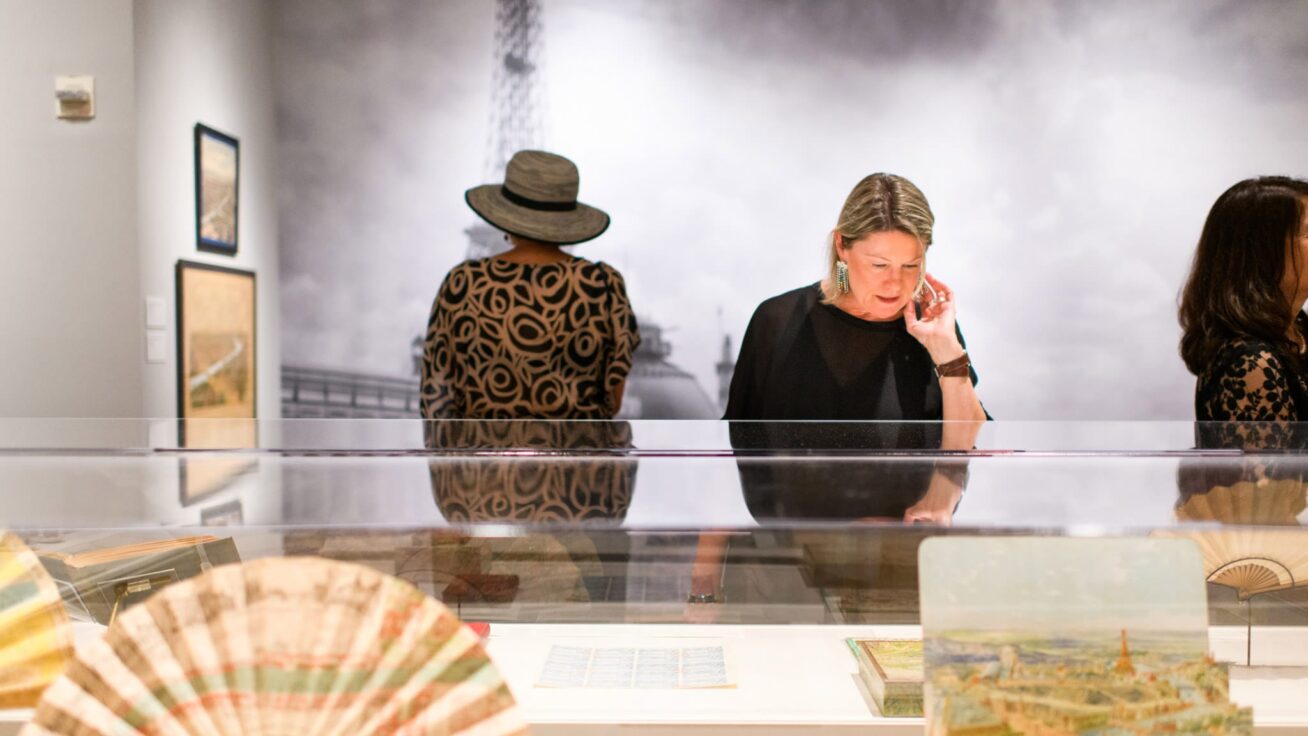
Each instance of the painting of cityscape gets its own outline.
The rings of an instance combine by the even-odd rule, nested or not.
[[[234,138],[198,123],[194,128],[195,144],[197,247],[202,250],[234,254],[238,246],[239,154],[239,142]]]
[[[1204,577],[1198,550],[1183,540],[1139,539],[933,538],[921,545],[920,561],[927,731],[931,735],[1088,734],[1096,736],[1173,733],[1253,734],[1252,713],[1229,702],[1227,671],[1209,657]]]
[[[257,430],[253,420],[256,415],[256,276],[251,272],[179,260],[176,266],[178,402],[181,447],[197,449],[255,448]],[[227,485],[249,465],[248,459],[220,456],[193,456],[181,462],[183,504],[188,504]]]

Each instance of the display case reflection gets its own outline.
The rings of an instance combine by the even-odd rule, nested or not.
[[[445,582],[439,596],[450,606],[560,605],[571,608],[613,599],[614,580],[620,578],[628,555],[627,537],[620,533],[595,533],[620,526],[630,508],[638,461],[625,453],[632,447],[632,430],[626,422],[437,421],[424,424],[424,440],[433,457],[428,462],[433,498],[446,521],[456,528],[472,525],[511,524],[529,526],[530,533],[508,536],[482,535],[466,536],[432,535],[429,571],[435,583]]]
[[[1308,506],[1308,458],[1301,451],[1308,448],[1308,434],[1298,425],[1271,423],[1196,423],[1196,445],[1199,450],[1237,450],[1238,456],[1183,458],[1177,470],[1178,496],[1174,510],[1180,530],[1172,532],[1193,540],[1202,552],[1209,598],[1211,624],[1242,626],[1246,629],[1244,664],[1308,664],[1308,659],[1276,646],[1273,634],[1255,631],[1255,627],[1308,626],[1308,530],[1302,528]]]
[[[981,423],[942,422],[806,423],[733,422],[729,430],[746,505],[759,524],[788,528],[779,532],[799,554],[799,571],[806,584],[819,595],[834,618],[845,623],[914,623],[917,618],[917,549],[924,539],[949,527],[966,488],[969,476],[967,455],[949,453],[971,449]],[[876,525],[876,533],[835,534],[814,525],[820,521]],[[720,542],[705,539],[707,547]]]

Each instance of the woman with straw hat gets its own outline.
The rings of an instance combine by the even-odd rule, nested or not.
[[[513,248],[502,254],[457,265],[445,278],[434,302],[425,341],[421,402],[423,418],[543,418],[608,419],[618,413],[633,354],[641,339],[621,275],[613,266],[568,255],[559,247],[593,239],[608,229],[609,215],[577,200],[579,177],[576,166],[567,158],[542,151],[519,151],[508,163],[503,184],[487,184],[466,191],[466,202],[482,218],[503,232]]]

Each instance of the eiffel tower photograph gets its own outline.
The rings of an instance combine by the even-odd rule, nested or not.
[[[541,0],[495,0],[495,34],[489,117],[482,182],[502,181],[508,161],[518,150],[537,150],[545,148],[544,82],[541,62],[543,41]],[[473,260],[496,255],[509,248],[502,233],[478,218],[465,232],[468,237],[467,260]]]
[[[1300,101],[1289,93],[1305,65],[1293,35],[1301,4],[1252,1],[1234,26],[1203,10],[1109,0],[1101,13],[1076,0],[1030,15],[990,0],[909,3],[831,0],[614,0],[469,0],[442,2],[280,0],[272,4],[278,148],[276,181],[241,179],[276,187],[281,343],[288,406],[308,409],[304,371],[332,371],[331,413],[380,395],[370,382],[385,379],[385,411],[408,411],[409,402],[390,391],[415,392],[414,338],[423,334],[441,278],[459,263],[503,252],[503,236],[473,216],[462,197],[468,188],[501,180],[513,151],[535,148],[568,156],[584,172],[580,195],[603,206],[614,224],[596,242],[570,251],[619,269],[645,336],[626,413],[643,416],[718,416],[749,319],[761,302],[822,280],[827,242],[849,187],[876,170],[903,174],[924,188],[938,217],[926,269],[960,295],[959,324],[994,416],[1176,419],[1193,415],[1192,377],[1176,356],[1176,295],[1193,252],[1196,211],[1234,181],[1221,172],[1275,170],[1302,158],[1303,139],[1279,123]],[[1114,382],[1105,366],[1082,391],[1064,391],[1059,378],[1109,359],[1101,349],[1123,324],[1140,325],[1130,383]],[[1250,47],[1253,29],[1268,29],[1266,68],[1293,76],[1270,88],[1259,64],[1224,68],[1201,38],[1219,39],[1233,49]],[[1174,28],[1172,12],[1203,34],[1163,34],[1145,57],[1127,28]],[[671,406],[637,390],[641,376],[657,377],[690,404]],[[1039,349],[998,349],[1016,324]],[[1106,274],[1090,289],[1068,289],[1064,284],[1086,273]],[[1122,53],[1069,54],[1069,39]],[[1204,120],[1208,135],[1176,125],[1178,120]],[[1247,142],[1245,154],[1213,142]]]
[[[544,40],[541,0],[496,0],[494,61],[483,181],[502,181],[508,160],[519,150],[549,149],[545,128],[544,87],[546,80],[541,66]],[[626,387],[621,418],[702,419],[718,418],[725,404],[725,391],[715,387],[714,395],[722,394],[719,401],[712,400],[693,375],[670,360],[673,349],[669,332],[650,315],[642,314],[638,315],[642,337]],[[509,248],[503,234],[479,219],[466,229],[469,260],[495,256]],[[730,370],[720,361],[716,367],[720,383],[730,384]]]
[[[547,101],[545,0],[494,0],[491,61],[481,181],[502,181],[508,160],[519,150],[550,150]],[[419,374],[421,369],[424,336],[420,331],[406,341],[408,375],[306,365],[288,361],[282,370],[283,415],[289,417],[386,417],[417,416]],[[715,384],[706,388],[693,373],[673,360],[676,324],[664,325],[656,315],[638,309],[637,315],[642,337],[626,387],[621,418],[711,419],[721,416],[735,358],[722,353],[704,372],[711,370]],[[467,242],[463,257],[468,260],[492,257],[509,249],[504,233],[468,213],[469,224],[462,230]],[[414,330],[425,327],[425,319],[414,318]]]

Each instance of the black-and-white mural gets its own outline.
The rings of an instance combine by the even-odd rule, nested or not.
[[[981,377],[980,395],[997,418],[1190,418],[1193,382],[1176,354],[1175,301],[1207,208],[1227,185],[1255,174],[1308,175],[1308,3],[1273,0],[1068,0],[1064,1],[958,0],[282,0],[276,4],[283,346],[287,385],[304,389],[286,413],[401,415],[409,411],[403,386],[417,384],[413,351],[443,274],[489,244],[461,197],[468,187],[497,179],[506,149],[535,145],[572,157],[582,173],[581,198],[613,215],[611,230],[572,252],[614,264],[624,275],[646,337],[626,411],[639,417],[716,416],[733,349],[758,301],[820,278],[826,237],[848,190],[865,174],[886,170],[914,179],[931,201],[938,223],[928,268],[958,293],[959,319]]]

